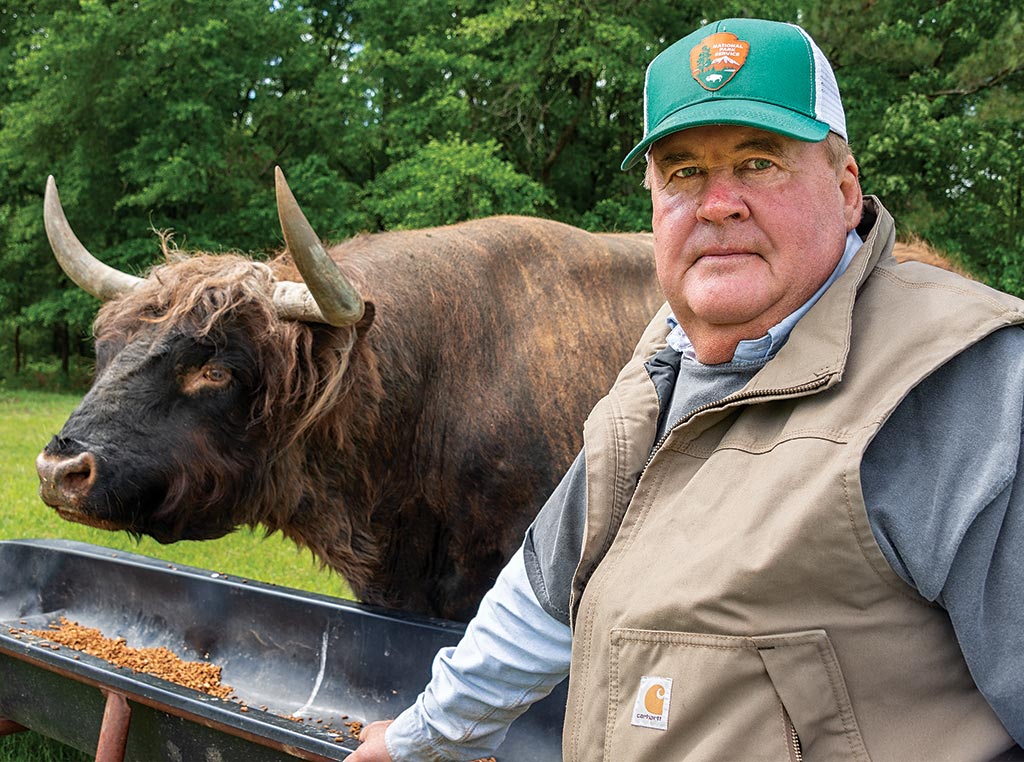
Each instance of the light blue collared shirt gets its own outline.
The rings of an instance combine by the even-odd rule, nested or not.
[[[744,340],[737,345],[731,364],[736,365],[758,363],[762,363],[776,354],[786,342],[793,328],[825,292],[845,271],[863,242],[856,230],[851,230],[847,236],[845,250],[840,260],[829,277],[814,294],[800,307],[776,325],[769,329],[766,335],[758,339]],[[670,346],[682,354],[685,359],[698,362],[692,343],[672,313],[666,318],[671,330],[667,340]]]

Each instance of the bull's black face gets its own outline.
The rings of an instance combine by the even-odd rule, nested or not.
[[[37,459],[41,498],[65,519],[100,527],[150,535],[162,542],[220,537],[244,522],[237,513],[254,482],[262,452],[260,428],[253,420],[253,400],[259,386],[259,362],[249,340],[226,331],[216,339],[146,328],[129,339],[100,339],[97,344],[97,378],[89,393]]]

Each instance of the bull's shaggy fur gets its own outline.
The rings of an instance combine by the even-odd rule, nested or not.
[[[973,277],[967,270],[936,249],[919,237],[913,237],[905,241],[899,241],[895,243],[893,254],[895,259],[900,262],[918,262],[954,272],[965,277]]]
[[[67,518],[170,540],[214,538],[245,524],[283,532],[341,574],[363,601],[449,618],[467,619],[578,450],[582,421],[628,358],[635,338],[663,300],[655,278],[650,236],[593,235],[556,223],[523,218],[495,218],[440,229],[357,237],[330,252],[367,302],[362,321],[345,329],[278,318],[271,297],[275,280],[301,280],[286,255],[264,265],[236,255],[199,255],[156,267],[141,288],[103,306],[96,320],[97,381],[45,454],[67,459],[85,451],[94,462],[89,491],[71,491],[53,500]],[[207,383],[202,373],[209,362],[230,370],[230,384]]]

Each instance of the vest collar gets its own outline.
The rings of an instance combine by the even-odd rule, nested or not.
[[[895,227],[892,217],[875,197],[867,196],[864,202],[864,220],[858,230],[864,242],[847,269],[793,328],[790,338],[775,357],[752,380],[744,392],[750,392],[828,388],[841,380],[848,355],[854,307],[858,291],[881,259],[890,258],[895,236]]]

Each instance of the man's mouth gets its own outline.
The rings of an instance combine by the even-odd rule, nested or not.
[[[745,250],[740,250],[720,250],[706,251],[701,254],[696,261],[714,265],[724,265],[743,260],[748,258],[757,256],[756,252]]]

